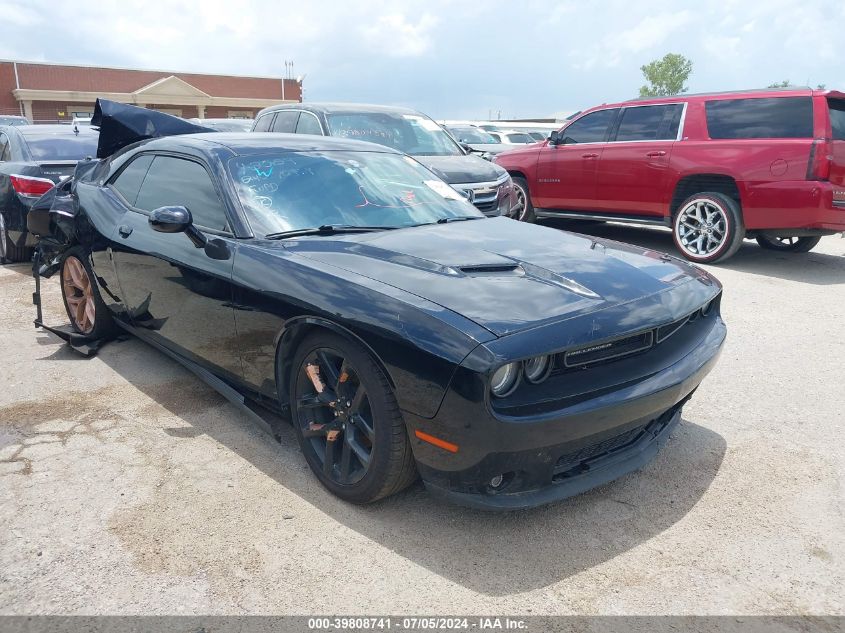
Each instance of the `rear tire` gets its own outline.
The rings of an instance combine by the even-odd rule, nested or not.
[[[294,356],[289,388],[292,420],[301,449],[309,466],[322,484],[335,495],[350,503],[365,504],[396,493],[410,485],[417,477],[416,467],[403,418],[388,380],[369,353],[359,345],[337,334],[322,330],[308,335],[299,346]]]
[[[695,263],[710,264],[727,260],[737,252],[742,244],[745,234],[740,206],[735,200],[724,194],[716,192],[700,192],[692,195],[681,204],[673,220],[672,227],[673,239],[677,248],[685,258]]]
[[[72,326],[76,332],[92,338],[107,338],[115,332],[115,325],[109,309],[101,298],[95,276],[90,265],[86,251],[80,245],[66,251],[61,268],[61,285],[63,302]]]
[[[518,207],[517,211],[512,213],[513,219],[530,223],[534,223],[536,219],[532,202],[531,204],[530,194],[527,182],[523,177],[512,177],[515,194],[517,200],[515,206]]]
[[[781,252],[804,253],[808,252],[814,248],[821,240],[821,236],[795,237],[770,237],[763,235],[757,235],[756,240],[762,249]]]
[[[28,261],[32,258],[33,250],[31,247],[21,246],[16,246],[9,235],[5,218],[0,212],[0,264],[5,263],[11,263]]]

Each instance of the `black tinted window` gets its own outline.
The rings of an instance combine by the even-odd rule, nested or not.
[[[226,230],[228,226],[224,208],[215,190],[208,172],[197,162],[166,156],[156,156],[146,175],[137,198],[136,207],[149,211],[162,206],[184,206],[190,211],[194,222],[200,226],[217,230]]]
[[[49,136],[43,136],[29,135],[24,140],[34,161],[59,160],[80,160],[90,156],[96,156],[97,151],[98,135],[87,133],[85,134],[62,136],[53,135]]]
[[[618,109],[609,109],[607,110],[601,110],[587,115],[570,124],[563,132],[565,143],[580,143],[601,142],[605,140],[609,125],[613,120]]]
[[[678,127],[681,112],[684,107],[680,104],[666,105],[643,106],[626,108],[623,112],[615,140],[620,141],[661,140],[672,140],[677,137]]]
[[[710,138],[717,139],[756,138],[808,138],[813,136],[813,122],[812,101],[810,97],[776,97],[772,98],[742,99],[711,101],[705,103],[707,124]]]
[[[255,124],[253,131],[258,132],[265,132],[269,131],[271,123],[273,119],[273,113],[269,113],[258,118]]]
[[[828,103],[832,129],[832,138],[835,140],[845,140],[845,100],[841,99],[828,99]]]
[[[301,114],[296,127],[296,132],[302,134],[322,135],[322,130],[318,120],[314,115],[302,112]]]
[[[276,112],[276,117],[271,128],[273,132],[291,133],[295,132],[297,120],[299,116],[299,111],[283,111],[285,110]]]
[[[133,160],[124,168],[113,182],[114,188],[118,190],[122,196],[129,204],[134,206],[141,185],[146,175],[153,158],[153,155],[141,155]]]

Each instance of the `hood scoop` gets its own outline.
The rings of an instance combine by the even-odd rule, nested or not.
[[[455,268],[462,273],[469,275],[490,274],[509,274],[524,275],[525,271],[519,264],[482,264],[459,266]]]

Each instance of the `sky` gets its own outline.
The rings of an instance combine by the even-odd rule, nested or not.
[[[845,89],[844,34],[845,0],[699,0],[695,2],[652,0],[557,1],[441,0],[346,1],[182,0],[107,0],[59,5],[53,0],[0,0],[0,59],[98,65],[177,71],[283,77],[286,61],[294,61],[294,76],[303,76],[304,100],[378,103],[411,106],[437,119],[540,118],[634,97],[644,81],[639,67],[669,52],[681,53],[693,61],[689,92],[758,88],[786,79],[796,84]]]

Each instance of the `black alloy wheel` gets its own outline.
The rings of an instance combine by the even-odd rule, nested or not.
[[[415,480],[416,472],[404,423],[389,384],[381,371],[367,352],[348,340],[333,334],[327,333],[306,338],[295,357],[291,394],[293,420],[301,448],[312,470],[328,489],[342,498],[355,503],[366,503],[401,490]]]

